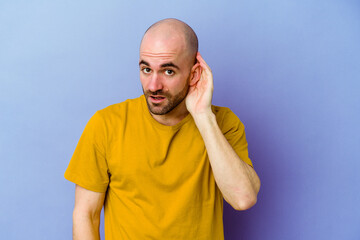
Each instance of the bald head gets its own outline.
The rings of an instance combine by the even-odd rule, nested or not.
[[[142,46],[145,41],[149,41],[149,38],[153,42],[163,43],[177,45],[173,47],[179,47],[182,51],[186,51],[188,58],[195,62],[197,51],[198,53],[198,39],[195,33],[191,27],[185,23],[179,20],[171,18],[161,20],[155,23],[148,28],[145,33],[142,39],[141,44]]]

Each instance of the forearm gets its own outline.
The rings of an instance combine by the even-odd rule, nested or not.
[[[254,169],[246,163],[240,159],[221,131],[216,121],[215,115],[212,113],[198,115],[194,117],[195,122],[201,134],[205,144],[214,176],[215,180],[225,199],[229,203],[237,210],[244,210],[249,208],[255,204],[260,186],[260,181]]]
[[[73,216],[73,240],[100,240],[99,228],[100,222],[100,215],[92,217],[86,214],[80,213],[76,213],[78,212],[74,211]]]

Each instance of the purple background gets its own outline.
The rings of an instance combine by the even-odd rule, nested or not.
[[[359,110],[360,72],[360,2],[347,0],[241,1],[122,1],[25,1],[0,1],[0,190],[0,230],[2,239],[71,239],[74,196],[74,185],[64,179],[63,175],[86,123],[97,109],[141,95],[138,66],[138,47],[143,33],[152,22],[168,17],[174,17],[185,21],[197,32],[200,42],[200,52],[213,70],[215,85],[213,104],[230,107],[245,124],[251,158],[262,182],[257,204],[249,211],[237,212],[225,203],[224,224],[226,240],[301,239],[360,239],[360,198],[359,185],[360,153],[360,114]]]

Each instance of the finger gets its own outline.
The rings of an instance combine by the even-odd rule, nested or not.
[[[200,53],[198,52],[197,58],[200,64],[203,65],[204,65],[209,68],[209,67],[205,61],[202,57]]]
[[[204,59],[202,57],[200,53],[198,51],[197,55],[197,59],[199,62],[202,68],[211,72],[211,69]]]
[[[213,77],[212,76],[212,72],[210,68],[206,63],[200,54],[199,52],[198,55],[198,61],[200,65],[201,69],[201,76],[205,78]]]

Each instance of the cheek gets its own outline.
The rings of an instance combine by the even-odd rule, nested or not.
[[[148,82],[146,77],[145,77],[141,75],[140,74],[140,78],[141,86],[142,84],[143,88],[146,88],[147,82]]]

